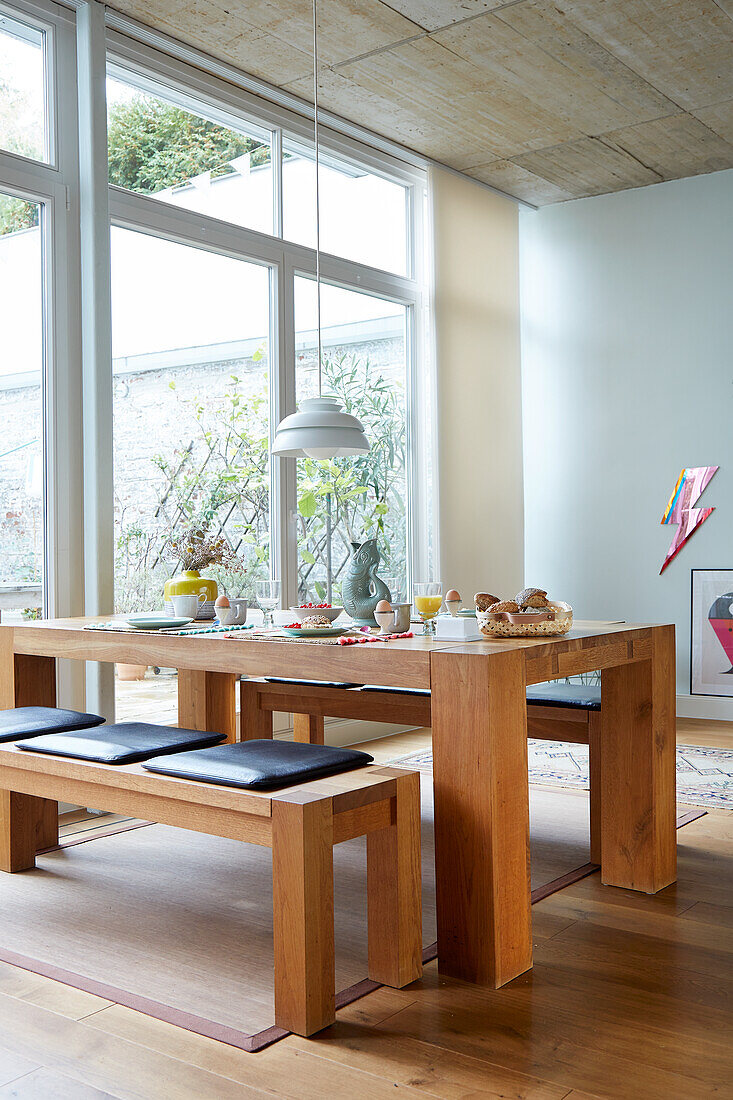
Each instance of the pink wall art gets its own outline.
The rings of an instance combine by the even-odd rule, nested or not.
[[[700,695],[733,696],[733,569],[695,569],[691,571],[692,587],[691,622],[691,694]]]
[[[662,525],[678,525],[668,549],[660,571],[661,575],[691,536],[712,513],[714,507],[698,508],[694,506],[719,468],[718,466],[684,468],[679,477],[661,520]]]

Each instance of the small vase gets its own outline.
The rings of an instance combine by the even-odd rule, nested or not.
[[[194,595],[205,594],[206,600],[200,604],[196,620],[212,620],[215,616],[215,603],[218,592],[217,583],[213,579],[202,577],[197,570],[184,570],[181,574],[165,582],[164,588],[165,606],[166,614],[174,615],[172,600],[173,595]]]

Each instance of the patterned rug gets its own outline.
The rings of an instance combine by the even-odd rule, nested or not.
[[[709,808],[733,809],[733,752],[710,747],[677,746],[677,802]],[[532,784],[582,789],[589,789],[588,746],[541,740],[528,739],[529,777]],[[424,772],[432,772],[432,750],[424,750],[390,762],[416,768]]]

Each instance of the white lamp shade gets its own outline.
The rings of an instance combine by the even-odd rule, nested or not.
[[[319,397],[302,400],[298,411],[285,417],[277,428],[271,453],[285,457],[303,457],[303,455],[322,460],[344,456],[368,453],[370,448],[361,422],[355,417],[342,411],[342,405],[331,397]]]

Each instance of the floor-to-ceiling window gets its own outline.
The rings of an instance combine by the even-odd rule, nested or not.
[[[0,619],[6,622],[45,614],[67,614],[81,593],[81,483],[72,486],[71,469],[79,468],[80,398],[78,339],[79,282],[76,192],[78,175],[76,94],[73,90],[75,78],[75,23],[73,13],[51,4],[20,0],[10,8],[0,4],[0,331],[0,417],[3,427],[0,448]]]
[[[338,596],[351,542],[376,537],[386,577],[401,591],[431,558],[427,514],[429,441],[423,431],[426,342],[422,217],[426,181],[421,170],[322,126],[321,227],[323,294],[324,385],[363,420],[373,446],[368,457],[322,464],[269,457],[276,423],[316,386],[315,255],[315,168],[311,120],[208,72],[205,58],[194,64],[114,31],[99,35],[104,12],[80,5],[84,18],[47,0],[0,0],[0,287],[5,352],[0,363],[0,406],[8,409],[0,463],[0,613],[75,613],[106,602],[113,578],[115,611],[160,608],[164,580],[179,569],[175,545],[193,527],[224,538],[233,556],[217,578],[227,590],[252,596],[257,578],[281,579],[285,604],[307,594]],[[107,210],[94,211],[88,199],[104,147],[103,114],[90,123],[106,72],[110,248],[106,247]],[[82,442],[88,463],[107,437],[115,456],[96,465],[92,494],[83,499]],[[103,530],[109,534],[93,561],[85,551]],[[111,282],[111,309],[107,312],[106,278]],[[80,117],[84,156],[77,150]]]
[[[4,427],[0,453],[0,616],[3,621],[42,615],[46,549],[44,456],[46,419],[44,404],[46,283],[44,265],[44,205],[2,190],[0,185],[0,316],[2,320],[2,354],[0,358],[0,414]],[[47,107],[47,66],[46,29],[0,13],[0,150],[32,161],[47,162],[49,152],[49,117]]]
[[[322,330],[322,392],[338,397],[345,409],[362,421],[372,447],[366,455],[323,462],[305,458],[297,461],[298,601],[338,602],[353,543],[375,538],[382,562],[379,571],[394,594],[405,592],[409,552],[406,507],[408,496],[406,454],[407,420],[406,306],[374,296],[325,284],[321,294]],[[318,362],[316,286],[312,279],[295,278],[296,368],[296,394],[298,401],[318,393]]]
[[[367,457],[326,462],[268,462],[269,435],[278,418],[317,388],[315,285],[314,281],[315,173],[312,140],[234,108],[230,94],[216,101],[216,84],[198,98],[182,67],[179,80],[158,81],[148,67],[112,57],[107,81],[110,200],[112,219],[116,562],[115,585],[117,609],[151,609],[160,603],[162,582],[177,567],[172,546],[188,525],[223,534],[247,570],[238,587],[252,595],[253,581],[268,574],[282,580],[285,598],[337,598],[353,542],[376,538],[384,575],[398,592],[406,592],[417,549],[427,561],[428,529],[420,530],[408,519],[426,463],[408,462],[408,447],[416,445],[422,403],[414,401],[422,365],[418,357],[422,295],[419,224],[424,188],[418,179],[323,148],[321,171],[321,241],[323,249],[323,387],[363,420],[373,446]]]
[[[44,326],[45,286],[43,252],[42,205],[0,192],[0,302],[2,306],[2,354],[0,358],[0,418],[3,428],[0,450],[0,616],[4,622],[41,616],[44,605],[43,587],[46,570],[45,478],[44,473],[45,438],[44,383],[45,365]]]

